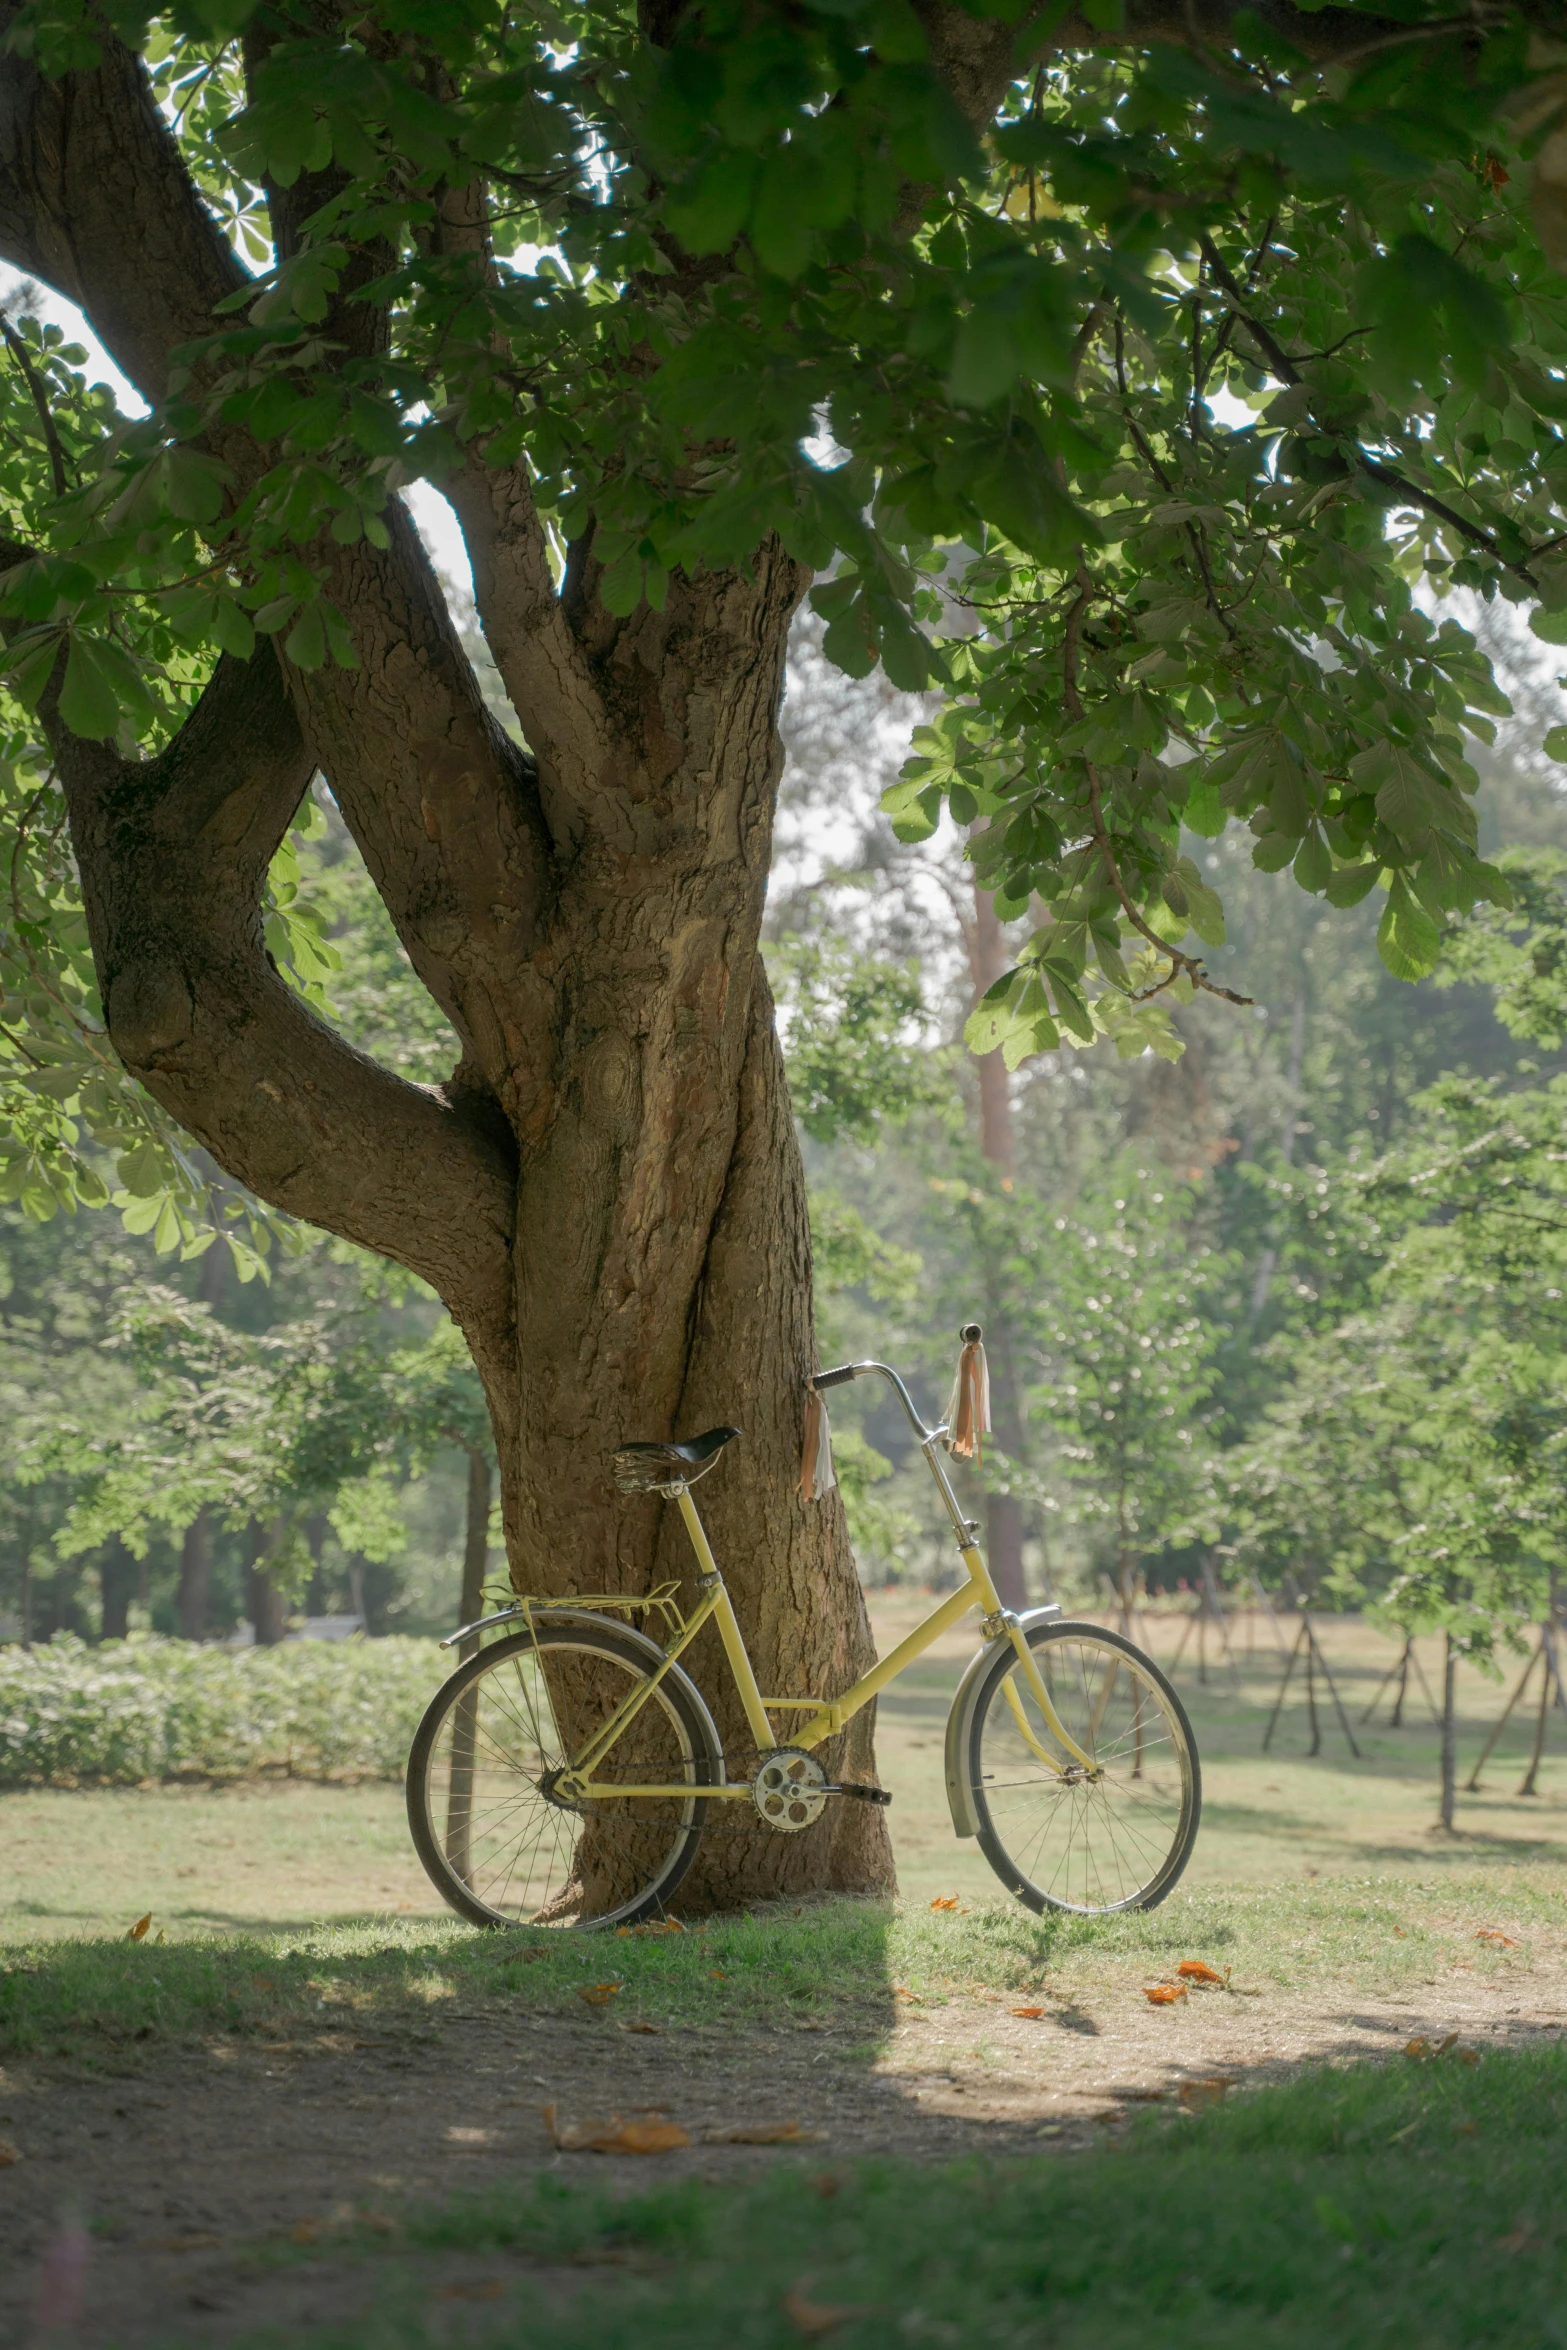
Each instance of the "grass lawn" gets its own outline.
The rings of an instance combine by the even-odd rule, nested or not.
[[[1176,1677],[1196,1727],[1205,1783],[1205,1816],[1185,1887],[1241,1887],[1337,1876],[1429,1879],[1496,1871],[1501,1881],[1557,1882],[1567,1863],[1567,1723],[1554,1717],[1538,1796],[1517,1798],[1532,1724],[1516,1713],[1479,1796],[1462,1797],[1457,1836],[1435,1834],[1437,1734],[1416,1691],[1401,1730],[1358,1719],[1397,1651],[1387,1638],[1351,1620],[1323,1622],[1322,1636],[1364,1756],[1353,1760],[1323,1692],[1323,1752],[1310,1759],[1298,1679],[1268,1756],[1260,1742],[1282,1664],[1265,1620],[1235,1629],[1235,1665],[1215,1664],[1200,1684],[1189,1653]],[[150,1909],[168,1938],[193,1933],[298,1932],[325,1922],[436,1918],[445,1914],[410,1848],[399,1787],[270,1782],[224,1790],[184,1787],[0,1794],[0,1942],[117,1933]],[[975,1639],[966,1625],[951,1633],[879,1701],[878,1748],[883,1779],[896,1793],[890,1817],[903,1896],[916,1905],[944,1892],[988,1903],[999,1890],[977,1847],[953,1838],[943,1788],[943,1731],[951,1694]],[[1512,1683],[1461,1668],[1462,1753],[1465,1774]],[[882,1648],[903,1635],[925,1603],[895,1596],[873,1603]],[[1168,1658],[1180,1636],[1178,1622],[1144,1618],[1155,1652]],[[1437,1642],[1422,1643],[1428,1677],[1436,1681]]]
[[[1117,2145],[1077,2158],[935,2168],[883,2162],[847,2170],[801,2160],[752,2186],[720,2192],[695,2181],[621,2197],[544,2178],[526,2195],[507,2190],[345,2229],[342,2240],[385,2266],[384,2316],[296,2336],[302,2350],[448,2343],[453,2297],[510,2304],[464,2329],[464,2341],[542,2350],[682,2343],[767,2350],[818,2338],[851,2347],[896,2342],[1105,2350],[1408,2345],[1424,2350],[1567,2344],[1567,2053],[1553,2052],[1314,2074],[1187,2118],[1148,2119]],[[421,2262],[454,2251],[465,2256],[460,2279],[420,2310]]]

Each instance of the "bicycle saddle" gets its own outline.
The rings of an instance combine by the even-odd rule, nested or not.
[[[616,1485],[624,1492],[650,1492],[676,1482],[689,1482],[709,1468],[723,1448],[742,1433],[736,1428],[722,1425],[687,1441],[627,1443],[618,1448],[612,1457]]]

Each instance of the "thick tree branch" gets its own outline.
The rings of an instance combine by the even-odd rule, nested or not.
[[[476,603],[494,659],[537,758],[547,801],[558,792],[576,802],[601,777],[609,749],[604,706],[561,604],[550,565],[547,545],[524,466],[489,468],[474,450],[462,470],[444,485],[460,520],[473,568]]]
[[[0,76],[0,258],[41,279],[84,309],[115,362],[153,406],[167,394],[170,350],[212,331],[215,305],[246,282],[243,269],[197,194],[137,57],[105,32],[101,65],[51,82],[30,60],[7,53]],[[0,38],[20,13],[11,0],[0,0]]]
[[[495,1343],[506,1320],[515,1179],[507,1134],[497,1111],[403,1082],[361,1054],[312,1013],[280,976],[263,943],[262,898],[268,867],[315,766],[268,645],[246,663],[225,656],[193,716],[163,755],[138,764],[51,722],[110,1037],[128,1069],[231,1173],[277,1207],[409,1266],[435,1287],[464,1326]]]

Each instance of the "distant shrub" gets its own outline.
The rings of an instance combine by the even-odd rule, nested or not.
[[[123,1784],[188,1776],[230,1778],[277,1770],[304,1777],[400,1777],[419,1715],[449,1666],[434,1642],[401,1637],[336,1643],[305,1641],[235,1652],[143,1635],[94,1647],[65,1634],[33,1650],[0,1647],[0,1787],[86,1782]]]

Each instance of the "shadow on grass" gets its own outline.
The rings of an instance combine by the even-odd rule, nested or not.
[[[1149,2117],[1119,2145],[1089,2153],[931,2167],[887,2160],[822,2169],[819,2159],[772,2167],[764,2180],[719,2190],[692,2179],[630,2195],[548,2177],[378,2219],[379,2235],[359,2235],[359,2252],[380,2262],[385,2309],[329,2330],[295,2330],[296,2350],[362,2350],[394,2340],[416,2350],[450,2339],[444,2311],[435,2322],[428,2263],[458,2252],[479,2289],[511,2302],[464,2330],[473,2345],[655,2350],[660,2344],[780,2346],[819,2335],[848,2350],[895,2342],[1051,2344],[1058,2350],[1321,2350],[1410,2342],[1429,2350],[1567,2343],[1567,2053],[1556,2049],[1487,2056],[1474,2068],[1450,2061],[1316,2070],[1284,2085],[1240,2093],[1201,2117]],[[540,2286],[569,2263],[587,2270],[565,2299]],[[356,2253],[352,2225],[331,2249],[338,2258]]]

